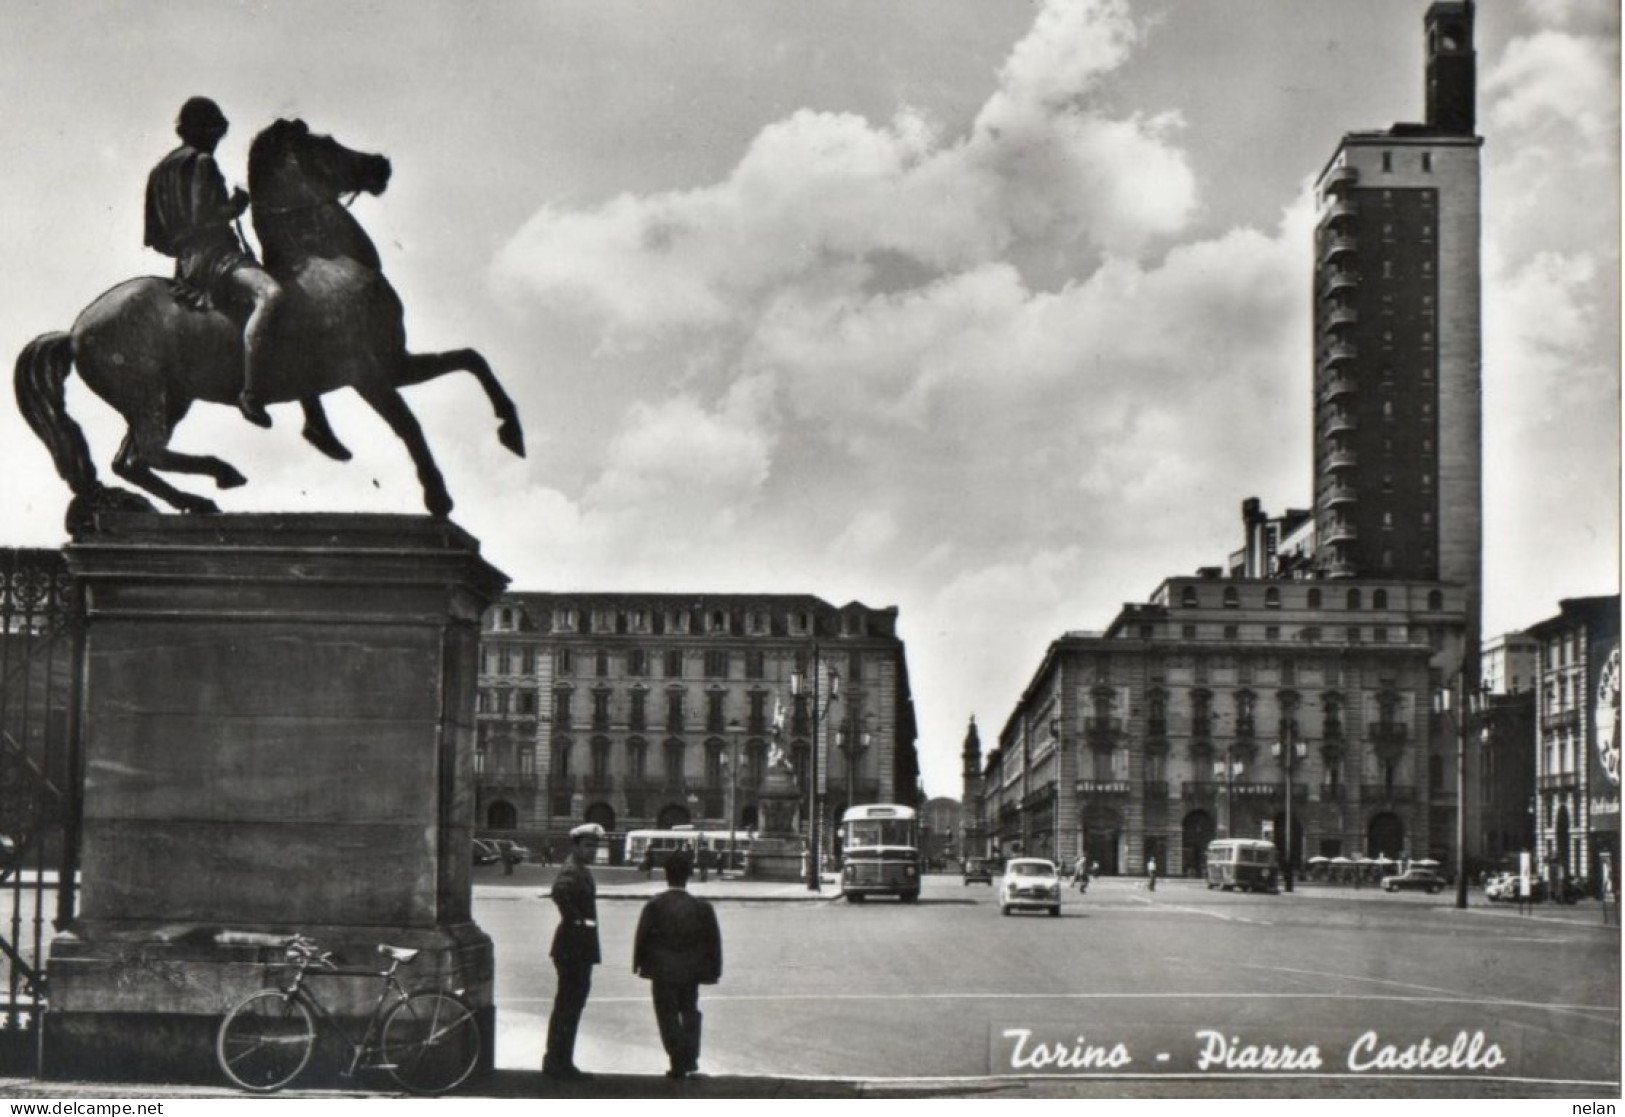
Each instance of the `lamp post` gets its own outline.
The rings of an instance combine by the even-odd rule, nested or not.
[[[1469,684],[1464,671],[1457,671],[1455,692],[1448,686],[1437,693],[1439,710],[1452,716],[1457,738],[1456,773],[1456,812],[1454,866],[1456,877],[1456,908],[1464,910],[1468,907],[1465,851],[1467,776],[1467,743],[1472,716],[1481,710],[1484,699],[1483,688]]]
[[[734,867],[736,852],[737,802],[737,777],[739,758],[739,741],[741,730],[740,723],[736,719],[729,722],[730,751],[728,760],[729,778],[727,802],[728,802],[729,827],[728,866]]]
[[[821,664],[818,645],[813,646],[811,692],[812,738],[808,769],[808,840],[807,889],[814,892],[820,891],[820,850],[821,844],[819,794],[822,773],[819,762],[821,726],[825,713],[838,700],[840,679],[839,672],[831,668],[828,700],[821,709],[820,684]],[[807,681],[798,668],[791,676],[792,696],[801,697],[807,690]]]
[[[838,732],[839,746],[846,759],[847,771],[847,804],[849,808],[857,803],[857,789],[856,770],[862,755],[872,745],[872,734],[866,727],[860,734],[842,730]]]
[[[1276,741],[1272,746],[1272,753],[1280,762],[1284,774],[1286,799],[1285,816],[1285,846],[1284,891],[1293,892],[1293,847],[1292,800],[1293,794],[1292,779],[1295,762],[1304,758],[1307,752],[1306,746],[1303,742],[1295,740],[1294,725],[1289,719],[1283,726],[1285,739]]]
[[[1224,758],[1215,768],[1215,775],[1223,777],[1225,794],[1224,799],[1224,809],[1221,816],[1221,837],[1227,838],[1231,837],[1233,802],[1233,776],[1235,772],[1235,766],[1232,759],[1232,744],[1226,743],[1224,750]]]

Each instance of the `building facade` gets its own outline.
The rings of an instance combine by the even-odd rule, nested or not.
[[[1175,876],[1200,873],[1207,843],[1217,836],[1272,837],[1284,851],[1289,830],[1295,865],[1312,856],[1448,857],[1456,793],[1449,766],[1456,735],[1430,702],[1444,665],[1460,659],[1466,601],[1462,589],[1434,582],[1341,582],[1189,577],[1166,580],[1147,603],[1127,606],[1103,633],[1070,633],[1053,642],[1009,719],[981,775],[988,852],[1006,857],[1018,852],[1068,862],[1083,853],[1105,873],[1140,873],[1148,857]]]
[[[573,825],[596,821],[613,835],[637,828],[756,828],[758,789],[775,745],[792,765],[804,795],[816,771],[822,816],[827,824],[851,802],[897,802],[916,806],[920,795],[915,721],[903,642],[897,634],[897,611],[851,604],[838,608],[806,595],[738,595],[509,593],[489,608],[483,622],[477,720],[477,821],[482,833],[518,833],[555,847]],[[804,684],[792,694],[794,676]]]
[[[1585,877],[1595,890],[1603,878],[1603,858],[1608,858],[1611,879],[1618,883],[1620,804],[1620,597],[1616,595],[1562,600],[1559,614],[1528,629],[1538,645],[1535,769],[1537,795],[1534,807],[1535,853],[1547,867],[1556,862],[1565,878]]]

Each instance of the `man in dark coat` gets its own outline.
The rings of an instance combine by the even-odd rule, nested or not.
[[[206,97],[192,97],[181,108],[175,131],[184,142],[161,160],[148,176],[145,212],[145,244],[176,260],[176,280],[203,306],[229,301],[246,304],[250,313],[244,326],[245,379],[237,404],[244,417],[260,427],[270,427],[271,420],[257,394],[258,369],[264,361],[272,322],[283,298],[282,288],[247,250],[233,225],[249,204],[249,196],[239,187],[229,195],[213,154],[230,126],[217,104]]]
[[[571,830],[571,854],[555,880],[550,894],[561,915],[550,952],[557,974],[557,990],[550,1019],[542,1073],[550,1079],[581,1082],[592,1077],[574,1066],[573,1053],[580,1018],[591,989],[592,967],[601,961],[596,908],[596,886],[589,867],[605,831],[599,825],[590,823]]]
[[[689,894],[685,889],[693,866],[686,852],[672,855],[663,866],[669,889],[645,905],[634,937],[633,972],[651,981],[653,1004],[662,1042],[671,1064],[666,1076],[681,1079],[698,1073],[702,1017],[698,1007],[699,985],[718,983],[722,970],[722,944],[718,922],[712,905]]]

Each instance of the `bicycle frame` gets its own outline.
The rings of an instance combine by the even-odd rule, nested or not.
[[[315,959],[304,957],[296,962],[279,963],[295,970],[292,978],[282,989],[283,993],[297,998],[311,1010],[320,1027],[330,1029],[345,1041],[351,1051],[349,1067],[341,1073],[348,1079],[365,1067],[363,1061],[379,1050],[383,1021],[388,1007],[407,1000],[410,996],[396,976],[401,962],[394,958],[386,971],[330,968],[311,970],[310,963]],[[366,1028],[358,1041],[347,1029],[341,1019],[328,1010],[314,991],[305,985],[306,977],[361,977],[381,979],[382,985],[377,999],[369,1015]]]

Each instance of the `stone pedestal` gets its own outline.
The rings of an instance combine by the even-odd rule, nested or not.
[[[380,941],[424,951],[404,975],[409,986],[461,987],[492,1032],[492,949],[471,915],[474,707],[480,616],[507,579],[479,557],[478,541],[452,525],[423,517],[358,515],[117,516],[101,515],[65,552],[87,595],[83,696],[84,792],[80,833],[81,890],[77,920],[51,943],[41,1060],[45,1076],[219,1081],[213,1058],[213,1034],[230,1003],[265,981],[275,938],[301,931],[350,964],[374,966]],[[363,1015],[377,992],[332,980],[321,995],[341,1015]]]
[[[750,878],[763,880],[792,881],[805,878],[806,869],[803,857],[805,843],[794,831],[792,822],[800,796],[790,769],[780,760],[769,765],[758,793],[760,829],[752,844]]]

